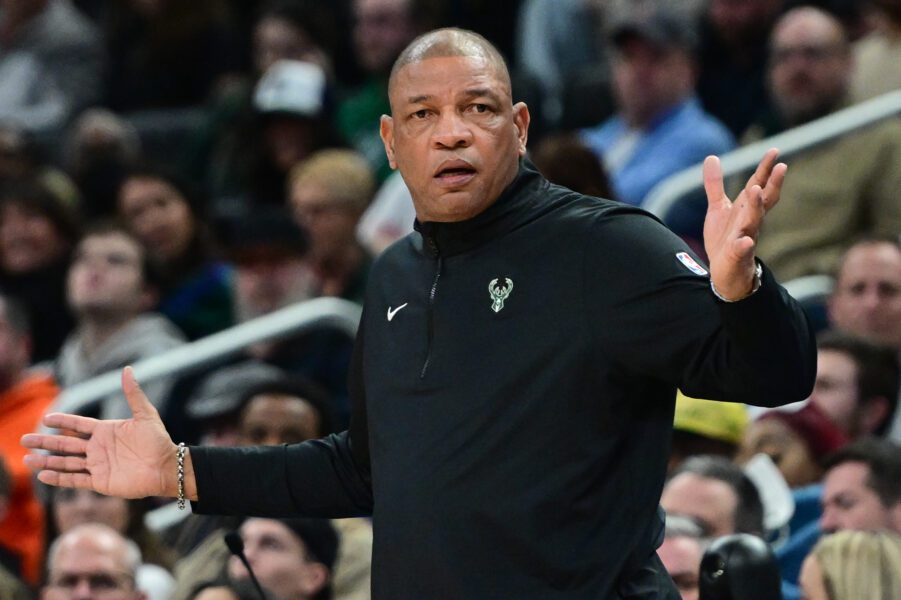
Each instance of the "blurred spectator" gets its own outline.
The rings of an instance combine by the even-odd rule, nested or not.
[[[335,432],[331,408],[328,397],[323,390],[311,382],[300,379],[285,379],[258,385],[246,392],[239,406],[238,430],[238,445],[244,446],[289,444],[322,437]]]
[[[29,318],[22,304],[8,295],[0,294],[0,424],[0,459],[5,462],[11,478],[11,483],[4,517],[0,517],[0,547],[13,552],[20,565],[13,571],[33,585],[37,584],[42,557],[45,521],[44,512],[35,495],[32,472],[22,463],[27,451],[19,444],[21,436],[36,430],[45,411],[55,398],[59,391],[49,374],[25,371],[31,360],[31,340]]]
[[[281,0],[267,3],[262,9],[253,32],[253,53],[254,67],[257,74],[265,73],[270,67],[280,60],[294,60],[318,64],[331,80],[334,76],[333,58],[337,42],[338,33],[332,10],[323,9],[322,3],[315,0]]]
[[[699,61],[700,68],[697,86],[698,94],[705,109],[719,119],[737,136],[744,132],[759,114],[766,111],[769,101],[766,90],[765,79],[770,32],[783,7],[785,0],[710,0],[703,16],[700,39]]]
[[[25,181],[35,181],[44,187],[65,204],[73,206],[79,202],[80,195],[76,185],[67,174],[43,161],[35,136],[17,124],[8,121],[0,123],[0,186]]]
[[[826,532],[845,530],[889,530],[901,534],[901,447],[889,441],[870,438],[852,443],[828,458],[822,496],[823,513],[820,522],[821,529]]]
[[[75,325],[65,297],[65,279],[71,251],[79,235],[79,226],[74,208],[63,203],[41,185],[31,182],[25,182],[0,187],[0,290],[19,298],[37,318],[31,323],[32,361],[37,363],[54,359],[64,340]]]
[[[61,387],[67,387],[173,348],[183,343],[184,338],[171,322],[160,315],[150,312],[157,300],[157,280],[148,257],[139,241],[123,228],[109,223],[101,223],[88,230],[76,247],[67,278],[67,299],[77,318],[77,330],[66,340],[54,367]],[[102,418],[126,418],[131,414],[120,391],[100,400],[99,413]],[[144,384],[144,388],[159,410],[163,413],[173,381],[168,377]]]
[[[852,97],[854,101],[862,101],[895,90],[901,89],[901,0],[870,0],[868,4],[875,15],[875,27],[869,34],[856,42],[853,49],[855,65],[855,70],[851,83]]]
[[[146,167],[133,169],[124,176],[118,195],[118,213],[123,222],[141,242],[151,261],[155,262],[161,278],[157,310],[176,325],[191,341],[222,330],[233,324],[234,310],[232,296],[232,267],[219,259],[204,214],[203,203],[197,191],[179,177],[162,169]]]
[[[124,0],[110,6],[105,25],[110,65],[106,98],[108,106],[118,112],[193,106],[203,103],[223,78],[239,69],[239,58],[235,50],[239,47],[232,31],[226,4],[221,0],[194,0],[190,2],[175,0]]]
[[[715,455],[730,459],[734,457],[748,424],[749,419],[746,407],[740,404],[692,398],[677,392],[670,457],[667,471],[671,472],[680,466],[684,460],[695,455]]]
[[[531,154],[531,158],[538,170],[551,182],[568,188],[582,194],[605,198],[614,198],[610,187],[608,177],[599,159],[577,136],[568,133],[550,136],[543,139]]]
[[[261,584],[272,591],[278,598],[298,600],[327,600],[332,598],[331,573],[336,559],[339,541],[336,533],[329,521],[321,519],[283,519],[249,518],[241,526],[239,532],[244,542],[246,557]],[[233,580],[249,579],[249,573],[237,557],[231,557],[228,566],[229,578]]]
[[[874,346],[856,337],[829,331],[818,339],[817,375],[810,402],[816,405],[839,427],[852,439],[872,434],[881,435],[887,432],[897,408],[899,387],[899,366],[895,350]]]
[[[71,128],[65,142],[64,157],[67,172],[71,174],[81,193],[80,213],[87,219],[113,216],[116,211],[116,196],[125,172],[140,160],[142,153],[141,141],[137,130],[128,122],[108,110],[95,108],[84,111]]]
[[[362,304],[372,257],[357,241],[356,228],[361,216],[372,199],[375,183],[371,170],[363,156],[352,150],[324,150],[314,154],[293,168],[290,174],[288,200],[296,220],[308,233],[310,244],[309,255],[319,278],[321,295],[341,297]]]
[[[260,593],[249,579],[239,581],[217,580],[200,583],[185,600],[274,600],[272,593],[263,587],[263,598],[260,597]]]
[[[7,550],[4,546],[0,545],[0,598],[11,600],[30,600],[32,596],[22,580],[16,574],[19,562],[16,556]],[[6,517],[12,492],[11,488],[12,484],[9,472],[6,468],[2,457],[0,457],[0,524],[4,521]]]
[[[886,532],[840,532],[822,539],[805,561],[801,575],[802,596],[807,600],[845,600],[901,598],[901,536]]]
[[[582,139],[601,159],[611,179],[615,197],[629,204],[640,205],[649,191],[666,177],[700,162],[709,154],[722,154],[734,148],[734,138],[723,125],[703,111],[694,92],[696,76],[696,33],[667,6],[641,5],[613,25],[609,37],[613,48],[612,59],[613,81],[619,114],[599,125],[582,131]]]
[[[901,352],[901,243],[896,235],[882,238],[868,238],[853,244],[840,259],[834,289],[828,303],[829,318],[834,328]]]
[[[375,257],[394,242],[413,232],[413,226],[416,216],[411,195],[399,171],[395,171],[382,183],[369,206],[361,217],[357,229],[357,236],[361,243]]]
[[[749,533],[755,535],[763,535],[763,508],[759,493],[752,482],[739,467],[722,457],[712,456],[695,456],[686,460],[674,473],[664,487],[660,504],[667,514],[683,516],[694,520],[701,528],[705,537],[717,537],[734,533]]]
[[[11,119],[31,131],[54,135],[80,110],[99,100],[104,59],[100,36],[94,25],[67,0],[6,0],[0,13],[0,119]]]
[[[388,76],[393,63],[403,49],[417,35],[429,29],[430,21],[426,13],[427,4],[426,0],[351,0],[353,15],[352,35],[357,61],[367,77],[362,84],[346,91],[337,111],[337,122],[340,133],[352,146],[366,157],[381,182],[391,173],[379,133],[379,119],[382,114],[390,114],[387,89]]]
[[[136,574],[136,585],[139,590],[145,592],[149,600],[168,600],[175,583],[170,572],[174,565],[175,556],[169,549],[164,547],[158,536],[147,528],[144,518],[148,508],[148,499],[131,500],[99,494],[93,491],[68,488],[52,488],[48,513],[52,517],[49,529],[51,540],[64,535],[84,524],[100,524],[110,528],[135,544],[140,552],[140,562]]]
[[[701,528],[688,518],[671,515],[666,516],[664,539],[657,552],[660,559],[679,591],[681,600],[698,600],[699,596],[698,586],[701,560],[707,545]]]
[[[95,523],[78,526],[56,540],[48,553],[47,581],[41,593],[42,600],[67,600],[71,598],[87,599],[104,597],[119,600],[149,600],[136,586],[137,570],[141,560],[140,552],[134,543],[129,541],[107,526]]]
[[[775,410],[765,412],[747,428],[736,462],[743,465],[759,453],[767,454],[779,469],[787,485],[793,489],[817,483],[823,475],[823,462],[825,457],[846,444],[849,440],[842,430],[816,404],[810,403],[795,412]]]
[[[782,281],[805,275],[832,273],[841,254],[854,238],[866,234],[895,234],[901,230],[901,205],[896,191],[901,187],[901,121],[889,119],[808,150],[790,160],[790,175],[783,186],[780,207],[772,212],[760,237],[757,253]],[[778,22],[772,37],[769,85],[775,113],[761,119],[745,137],[745,141],[754,141],[829,114],[847,104],[853,62],[847,38],[841,25],[835,18],[815,8],[805,7],[789,11]]]

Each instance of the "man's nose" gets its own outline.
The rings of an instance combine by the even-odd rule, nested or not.
[[[472,141],[472,131],[468,125],[461,116],[455,112],[449,112],[439,115],[437,124],[433,133],[433,139],[437,147],[446,148],[468,147]]]
[[[831,533],[837,531],[839,527],[838,519],[835,514],[834,510],[827,507],[823,509],[819,524],[821,530],[825,533]]]
[[[72,598],[76,600],[92,600],[93,598],[91,584],[89,578],[81,576],[72,592]]]

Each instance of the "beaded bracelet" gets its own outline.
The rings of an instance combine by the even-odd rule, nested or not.
[[[177,483],[178,487],[177,506],[179,510],[184,510],[186,501],[184,486],[184,459],[187,448],[183,442],[178,444],[176,453],[177,463]]]

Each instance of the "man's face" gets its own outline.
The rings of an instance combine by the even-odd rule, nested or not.
[[[76,543],[67,544],[60,548],[48,576],[48,585],[42,590],[41,600],[142,600],[145,596],[135,589],[133,576],[128,572],[123,548],[118,544],[110,544],[106,538],[102,540],[92,540],[82,536]]]
[[[239,425],[240,446],[293,444],[320,437],[320,421],[316,409],[302,398],[281,394],[259,394],[251,399],[242,413]]]
[[[416,32],[410,13],[410,0],[355,0],[354,5],[354,24],[352,34],[358,61],[367,72],[376,74],[387,72],[398,55],[415,36]]]
[[[834,423],[852,437],[860,433],[860,422],[861,414],[858,389],[858,369],[856,363],[848,354],[835,350],[822,349],[817,352],[817,373],[814,388],[810,398],[830,419]]]
[[[308,261],[300,257],[288,255],[263,253],[257,256],[242,259],[236,264],[235,277],[235,302],[240,322],[264,315],[294,303],[310,299],[316,295],[318,282]]]
[[[313,40],[307,33],[287,20],[273,16],[268,16],[259,21],[254,29],[253,38],[253,45],[254,65],[258,73],[263,74],[276,62],[280,60],[294,60],[314,63],[323,68],[325,72],[331,72],[331,64],[326,54]]]
[[[620,113],[632,127],[645,127],[654,117],[683,100],[690,91],[694,78],[691,60],[684,50],[673,48],[663,48],[637,36],[632,36],[623,41],[615,51],[613,63],[613,77],[614,89]]]
[[[870,471],[866,463],[850,461],[834,466],[825,476],[822,497],[823,510],[820,522],[821,528],[829,533],[841,530],[856,530],[873,531],[883,529],[892,529],[892,515],[890,510],[883,505],[875,491],[867,483]],[[896,532],[901,533],[896,527]]]
[[[62,534],[79,525],[90,523],[100,523],[106,525],[125,535],[128,526],[129,516],[128,500],[121,498],[99,494],[91,490],[82,490],[70,488],[56,488],[53,494],[53,507],[57,530]]]
[[[777,26],[772,38],[769,74],[769,83],[772,98],[786,121],[793,125],[826,115],[837,107],[847,93],[852,66],[852,59],[837,25],[817,14],[794,14]]]
[[[887,243],[868,243],[853,247],[846,256],[837,278],[835,289],[829,303],[829,318],[838,329],[864,338],[876,344],[901,349],[901,253],[895,245]]]
[[[412,195],[419,221],[464,221],[480,213],[493,203],[516,175],[520,158],[525,154],[529,116],[525,103],[512,105],[509,86],[486,58],[456,57],[428,58],[399,69],[390,91],[392,117],[382,116],[381,132],[391,166],[399,169]]]
[[[172,186],[159,179],[139,177],[128,180],[122,187],[119,196],[119,211],[130,230],[139,238],[151,254],[165,261],[175,260],[181,256],[187,248],[193,235],[194,221],[186,199]]]
[[[68,273],[67,290],[69,303],[77,313],[98,312],[121,314],[138,313],[145,309],[148,303],[142,272],[142,251],[136,242],[125,235],[114,232],[88,236],[77,247]]]
[[[359,212],[347,202],[335,198],[326,187],[312,183],[301,183],[292,186],[290,202],[296,222],[308,232],[310,239],[310,252],[316,261],[327,261],[338,258],[350,248],[356,246],[356,226],[360,216]]]
[[[43,215],[25,209],[14,203],[8,203],[0,209],[0,265],[6,271],[12,273],[25,273],[37,270],[60,257],[66,251],[67,243],[49,218]]]
[[[699,596],[698,586],[699,582],[700,565],[703,553],[699,541],[693,538],[682,536],[666,537],[657,551],[658,555],[679,591],[682,600],[697,600]]]
[[[667,513],[691,518],[701,526],[706,536],[717,537],[735,533],[735,512],[738,502],[736,494],[728,484],[720,480],[703,477],[692,473],[681,473],[669,481],[664,488],[661,499],[661,505]]]

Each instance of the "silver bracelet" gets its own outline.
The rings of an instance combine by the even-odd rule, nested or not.
[[[720,294],[715,287],[711,277],[710,286],[713,293],[718,299],[724,302],[729,303],[737,302],[751,296],[758,291],[762,283],[763,270],[760,262],[756,262],[755,277],[755,281],[752,289],[749,294],[737,300],[731,300],[727,299]]]
[[[177,464],[177,483],[178,487],[177,506],[179,510],[185,510],[186,502],[184,486],[184,459],[187,448],[183,442],[178,444],[176,452]]]

